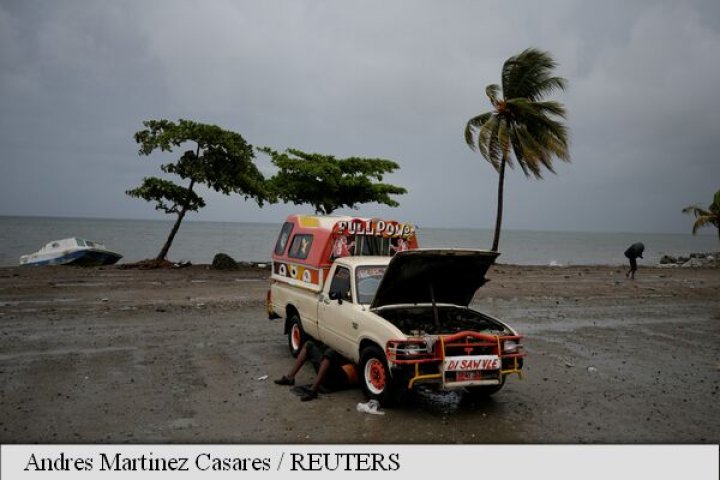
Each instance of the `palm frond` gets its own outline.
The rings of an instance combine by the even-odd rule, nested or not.
[[[531,173],[528,168],[529,159],[528,152],[524,147],[522,141],[519,136],[515,135],[512,142],[513,152],[516,161],[525,176],[529,177]]]
[[[682,209],[682,212],[688,214],[693,215],[696,219],[693,225],[692,232],[694,236],[700,228],[710,225],[713,225],[717,227],[720,235],[720,190],[715,194],[713,204],[712,202],[707,210],[697,205],[691,205]]]
[[[692,234],[695,235],[698,230],[703,227],[711,223],[711,221],[710,217],[704,216],[699,216],[696,220],[693,225]]]
[[[489,156],[485,157],[489,160],[496,170],[499,170],[500,165],[500,161],[502,157],[502,149],[500,143],[499,133],[503,123],[502,119],[500,117],[496,117],[496,121],[492,122],[492,129],[487,139],[487,151]]]
[[[553,116],[565,119],[567,118],[567,112],[563,104],[559,102],[555,101],[535,101],[537,102],[532,102],[532,106],[537,112],[547,116]]]
[[[567,115],[566,109],[561,103],[554,101],[533,101],[526,98],[520,97],[506,100],[507,108],[511,110],[515,116],[519,118],[543,116],[553,120],[565,119]]]
[[[489,160],[489,153],[488,146],[492,132],[494,128],[494,123],[498,121],[497,116],[492,116],[478,129],[477,138],[477,146],[479,151],[484,158]]]
[[[691,214],[695,216],[696,217],[706,216],[710,216],[710,212],[697,205],[692,205],[682,209],[682,213]]]
[[[566,90],[568,81],[562,77],[549,77],[539,82],[538,83],[535,88],[538,95],[538,99],[550,94],[556,91],[562,91]]]
[[[497,106],[500,90],[500,86],[496,84],[491,84],[486,87],[486,94],[490,100],[490,101],[493,106]]]
[[[537,179],[541,179],[542,175],[539,166],[542,162],[543,151],[542,147],[524,125],[515,125],[516,141],[514,144],[514,152],[520,166],[526,176],[533,176]],[[517,154],[519,149],[522,153],[523,162],[521,163]]]
[[[569,162],[570,160],[568,135],[566,126],[552,120],[544,119],[544,122],[529,122],[526,126],[530,134],[543,148],[548,154],[553,155],[562,161]]]
[[[528,175],[527,168],[524,163],[528,160],[525,152],[519,139],[517,129],[515,124],[511,124],[511,131],[510,136],[512,152],[517,162],[520,166],[526,176]]]
[[[554,124],[546,125],[528,122],[525,126],[529,135],[533,138],[540,148],[546,151],[547,153],[556,157],[562,161],[570,162],[569,141],[567,137],[567,130],[565,126],[560,124]]]
[[[535,101],[556,90],[562,90],[566,88],[567,82],[564,78],[552,76],[551,72],[557,67],[557,63],[553,60],[550,54],[530,47],[517,55],[510,58],[504,63],[502,71],[502,89],[506,99],[523,97]]]
[[[564,108],[556,102],[531,102],[526,99],[513,99],[507,103],[517,118],[521,119],[525,128],[530,135],[551,154],[564,161],[570,161],[568,133],[567,126],[547,115],[546,112],[557,112],[564,113]]]
[[[467,122],[464,134],[466,143],[471,149],[475,150],[476,144],[474,137],[474,133],[493,115],[493,112],[487,112],[474,117]]]

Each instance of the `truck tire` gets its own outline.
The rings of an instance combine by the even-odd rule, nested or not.
[[[377,400],[383,406],[388,407],[393,406],[398,403],[398,397],[396,394],[397,385],[393,382],[387,363],[385,355],[381,349],[375,345],[371,345],[362,350],[360,358],[360,380],[364,393],[371,399]]]
[[[293,357],[297,357],[303,345],[308,338],[302,328],[301,321],[298,313],[293,312],[288,321],[288,347],[290,352]]]

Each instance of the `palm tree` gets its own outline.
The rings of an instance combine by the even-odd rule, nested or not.
[[[568,130],[561,120],[567,117],[565,109],[561,103],[554,101],[543,101],[544,97],[556,90],[564,90],[567,82],[564,78],[551,75],[557,65],[549,53],[530,48],[510,58],[503,65],[501,76],[502,86],[492,84],[486,87],[486,93],[494,109],[470,119],[465,127],[465,141],[472,150],[477,149],[499,174],[497,214],[492,250],[497,251],[499,243],[502,220],[505,171],[507,165],[513,168],[516,161],[526,176],[541,179],[543,167],[554,173],[552,162],[554,156],[563,161],[570,161],[569,150]]]
[[[696,205],[689,206],[683,209],[683,213],[692,214],[694,215],[696,219],[693,225],[692,233],[695,235],[698,229],[705,226],[714,225],[718,230],[718,236],[720,240],[720,189],[715,193],[713,201],[706,210]]]

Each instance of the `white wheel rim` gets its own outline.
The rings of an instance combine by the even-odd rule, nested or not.
[[[299,326],[295,323],[292,327],[290,333],[291,343],[293,350],[297,351],[300,347],[300,340],[301,334]]]
[[[368,389],[368,391],[375,395],[379,395],[383,393],[387,380],[382,362],[376,358],[372,358],[365,363],[364,372],[364,378],[365,384]]]

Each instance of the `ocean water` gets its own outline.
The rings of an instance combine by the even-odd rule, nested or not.
[[[685,255],[694,252],[709,252],[720,251],[717,235],[710,231],[704,235],[678,234],[551,232],[502,230],[499,263],[530,265],[618,265],[627,263],[622,252],[632,243],[640,241],[647,247],[641,264],[654,265],[664,254]],[[17,266],[21,255],[34,252],[52,240],[75,236],[103,243],[110,249],[123,255],[122,264],[155,257],[163,245],[172,226],[172,222],[163,220],[144,220],[28,217],[0,217],[0,266]],[[173,261],[189,261],[195,264],[211,263],[215,253],[225,253],[240,261],[268,261],[283,219],[278,219],[277,223],[246,223],[183,221],[167,258]],[[492,240],[492,229],[445,229],[418,227],[418,236],[421,247],[489,248]]]

